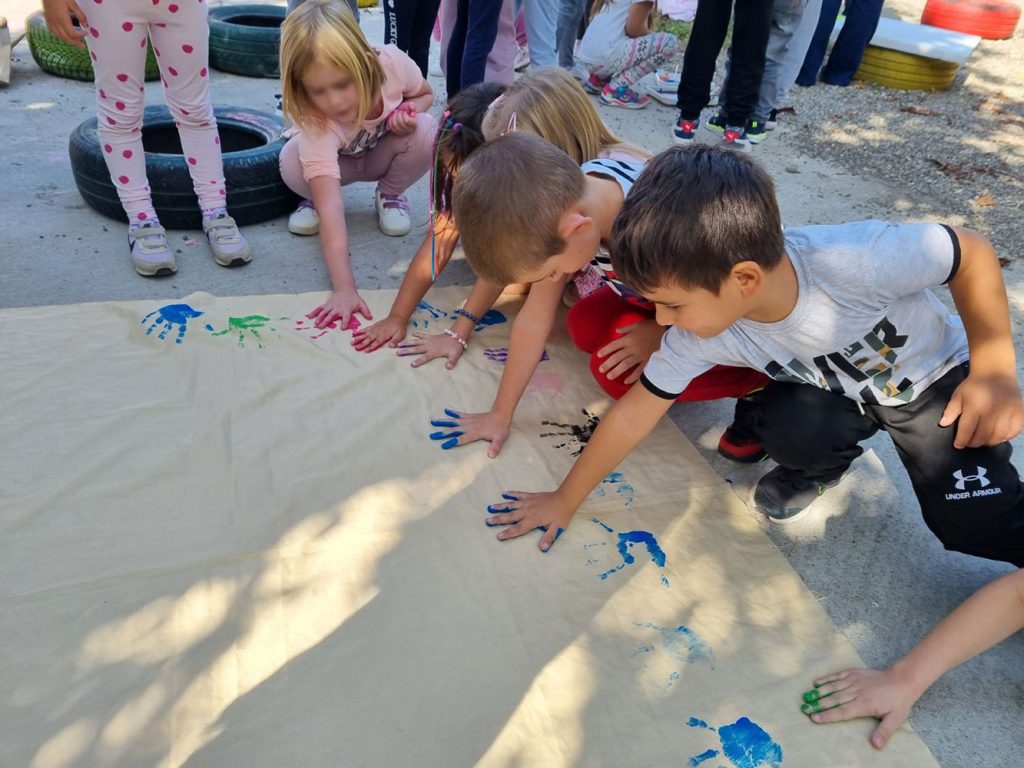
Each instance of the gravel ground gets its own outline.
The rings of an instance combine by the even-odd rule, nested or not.
[[[820,83],[808,89],[795,86],[791,94],[794,113],[782,115],[783,143],[799,145],[807,153],[834,163],[860,175],[873,175],[899,191],[895,207],[913,217],[939,218],[979,230],[993,242],[1004,261],[1024,258],[1024,227],[1020,226],[1024,195],[1024,23],[1010,40],[982,41],[949,90],[941,92],[900,91],[859,82],[845,89]],[[889,0],[883,13],[888,16],[918,23],[925,0]],[[771,148],[766,140],[758,150]]]

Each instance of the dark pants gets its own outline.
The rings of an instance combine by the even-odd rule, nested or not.
[[[768,0],[699,0],[697,11],[684,56],[677,103],[682,119],[695,121],[710,99],[710,90],[717,58],[723,46],[734,4],[735,14],[733,25],[731,70],[725,92],[723,109],[729,126],[744,126],[752,114],[756,104],[765,65],[765,54],[770,31],[772,3]]]
[[[1024,566],[1024,486],[1010,460],[1012,450],[1009,443],[980,448],[954,449],[955,425],[943,429],[937,425],[953,392],[966,376],[967,366],[959,366],[935,382],[910,403],[902,406],[863,405],[863,414],[855,401],[810,385],[773,382],[757,397],[756,430],[768,454],[779,464],[807,478],[827,482],[838,479],[862,452],[859,443],[883,428],[889,434],[910,477],[926,523],[947,549]]]
[[[484,81],[487,60],[496,39],[502,0],[457,0],[457,15],[447,53],[446,67],[447,81],[447,94],[449,99],[464,88]]]
[[[822,81],[828,84],[843,86],[849,85],[861,61],[865,49],[875,32],[880,16],[884,0],[846,0],[845,7],[846,19],[833,47],[827,64],[821,74]],[[801,86],[811,86],[815,84],[839,11],[841,0],[823,0],[820,18],[802,67],[796,81]]]
[[[385,0],[385,7],[384,44],[393,44],[410,56],[420,69],[425,78],[428,73],[428,65],[430,38],[438,11],[440,0]]]

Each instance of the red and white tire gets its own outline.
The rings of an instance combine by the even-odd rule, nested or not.
[[[1021,9],[1018,4],[1007,0],[927,0],[920,22],[926,25],[979,36],[988,39],[1007,39],[1013,35],[1021,14]]]

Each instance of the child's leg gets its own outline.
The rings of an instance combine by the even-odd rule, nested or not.
[[[774,94],[768,94],[772,103],[771,110],[787,106],[789,93],[797,78],[809,49],[821,12],[822,0],[808,0],[802,9],[798,23],[793,32],[776,78],[776,88]]]
[[[464,88],[484,81],[488,56],[493,48],[496,40],[502,0],[469,0],[469,14],[465,47],[463,52],[460,88]]]
[[[823,0],[816,25],[803,62],[796,80],[797,84],[806,87],[812,86],[816,83],[818,74],[828,46],[831,33],[833,29],[842,4],[841,0]]]
[[[412,14],[408,21],[408,54],[419,67],[424,77],[428,75],[428,64],[431,33],[438,14],[440,0],[415,0]]]
[[[613,89],[623,85],[630,86],[668,61],[675,55],[677,48],[677,38],[670,33],[658,32],[638,38],[634,38],[625,65],[620,70],[612,76],[608,84]]]
[[[312,195],[310,188],[303,175],[298,148],[299,136],[295,135],[287,141],[279,156],[279,167],[282,179],[291,190],[306,200],[311,199]]]
[[[710,89],[718,55],[724,42],[731,16],[733,0],[700,0],[686,48],[678,93],[678,103],[681,118],[691,121],[696,120],[710,99]]]
[[[942,429],[937,425],[951,396],[967,374],[966,365],[956,368],[931,385],[911,403],[899,407],[868,406],[868,410],[887,430],[910,477],[926,523],[947,549],[1024,566],[1024,487],[1011,461],[1012,448],[1008,442],[989,447],[957,449],[953,447],[956,425]]]
[[[399,196],[427,173],[433,160],[433,142],[437,129],[436,119],[428,113],[419,113],[416,117],[416,130],[410,134],[402,136],[389,134],[367,153],[362,174],[365,178],[349,180],[377,180],[381,194],[387,196]],[[349,182],[343,169],[343,184]]]
[[[147,179],[141,132],[144,103],[144,71],[147,39],[146,22],[136,4],[101,3],[89,8],[90,36],[86,37],[94,67],[97,99],[98,133],[112,181],[131,224],[156,220]]]
[[[765,54],[771,26],[772,3],[767,3],[762,0],[736,0],[732,44],[732,57],[724,108],[729,126],[744,126],[752,114],[757,101],[765,66]]]
[[[470,9],[470,0],[454,0],[456,14],[446,49],[445,58],[446,86],[449,99],[461,90],[461,80],[463,68],[463,60],[467,39]]]
[[[150,5],[150,33],[160,67],[166,102],[176,122],[195,191],[204,214],[225,208],[225,186],[219,138],[209,95],[207,9],[205,3],[191,3]]]

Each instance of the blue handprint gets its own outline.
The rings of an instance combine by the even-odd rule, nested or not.
[[[689,765],[694,768],[720,754],[731,762],[732,768],[778,768],[782,765],[783,757],[782,747],[772,739],[768,733],[758,725],[745,717],[741,717],[734,723],[714,728],[704,721],[692,716],[686,724],[691,727],[709,730],[718,734],[720,741],[720,750],[711,749],[690,758]]]
[[[617,551],[622,558],[622,563],[600,574],[600,578],[604,580],[627,566],[635,563],[636,559],[631,550],[633,546],[642,544],[653,562],[660,568],[664,568],[666,561],[666,555],[651,532],[639,530],[618,533]],[[610,533],[616,533],[616,531],[596,518],[592,518],[592,521]],[[662,582],[665,586],[669,586],[667,580],[664,576]]]
[[[507,363],[509,347],[498,347],[496,348],[489,348],[484,350],[484,354],[485,358],[503,365]],[[548,361],[550,357],[546,349],[542,353],[541,362]]]
[[[419,303],[411,321],[412,327],[425,329],[429,327],[432,320],[437,321],[451,317],[450,313],[442,309],[435,307],[423,299]]]
[[[164,340],[169,332],[177,325],[177,334],[174,343],[181,344],[187,331],[188,320],[201,317],[204,313],[193,308],[187,304],[173,304],[164,306],[147,314],[139,323],[144,325],[150,318],[154,318],[146,331],[146,335],[151,335],[156,328],[162,324],[162,328],[156,337],[160,340]]]
[[[483,331],[486,327],[507,322],[507,318],[504,314],[497,310],[491,309],[486,312],[481,316],[479,324],[473,329],[477,332]]]
[[[712,649],[703,638],[686,626],[680,626],[673,628],[663,628],[650,622],[633,621],[636,626],[654,629],[659,633],[663,650],[678,662],[685,664],[706,663],[713,669],[715,657]],[[633,656],[643,653],[651,653],[655,649],[650,645],[646,645],[634,650]],[[675,671],[668,676],[667,687],[671,687],[672,683],[680,677],[679,672]]]
[[[614,486],[616,493],[627,507],[631,505],[634,499],[635,494],[635,490],[633,486],[625,481],[624,476],[620,471],[613,471],[608,475],[594,491],[594,495],[601,497],[606,495],[606,486]]]

